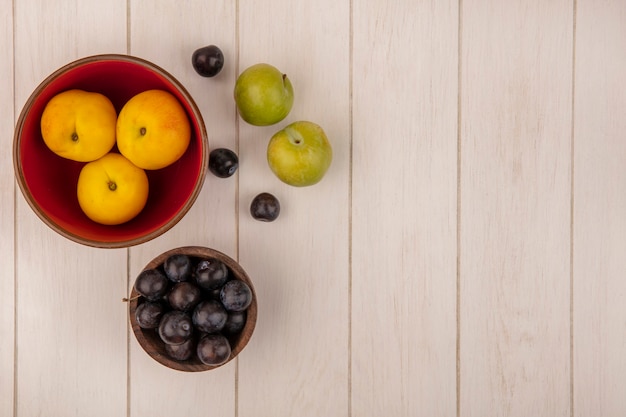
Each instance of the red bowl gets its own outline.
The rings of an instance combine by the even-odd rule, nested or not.
[[[85,245],[103,248],[128,247],[146,242],[164,233],[176,224],[188,211],[196,200],[204,182],[208,161],[208,142],[206,130],[200,111],[189,93],[173,76],[154,64],[142,59],[126,55],[107,54],[87,57],[70,63],[51,74],[36,88],[27,101],[18,119],[14,137],[13,156],[16,179],[28,204],[44,223],[66,238]],[[77,200],[76,189],[79,173],[84,164],[59,157],[47,148],[41,135],[40,121],[45,105],[56,94],[73,88],[102,93],[110,99],[118,112],[129,99],[140,92],[151,89],[161,89],[172,93],[180,102],[188,114],[192,132],[190,145],[185,153],[177,162],[163,169],[147,171],[150,188],[148,200],[142,212],[129,222],[114,226],[103,225],[92,221],[82,212]]]

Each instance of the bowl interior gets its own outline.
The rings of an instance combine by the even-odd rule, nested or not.
[[[193,203],[199,192],[205,178],[208,144],[205,127],[200,113],[190,95],[171,75],[155,65],[141,59],[124,55],[100,55],[79,60],[65,66],[48,77],[33,93],[27,102],[19,118],[15,136],[14,159],[17,180],[28,202],[41,219],[58,232],[71,239],[87,245],[103,247],[121,247],[141,243],[156,237],[180,220]],[[146,172],[149,178],[150,188],[148,201],[143,211],[133,220],[119,226],[105,226],[92,221],[81,211],[76,195],[76,185],[81,168],[84,164],[59,157],[49,150],[43,141],[40,129],[40,121],[45,105],[54,95],[73,88],[102,93],[112,101],[118,113],[122,107],[132,96],[149,89],[163,89],[175,95],[186,110],[191,123],[192,137],[187,151],[178,161],[166,168]]]
[[[217,259],[226,264],[235,277],[246,282],[252,291],[253,296],[251,305],[247,309],[246,323],[243,329],[239,334],[227,337],[231,345],[231,355],[227,362],[219,366],[222,366],[234,359],[243,349],[249,341],[256,325],[257,317],[257,297],[251,280],[243,268],[231,258],[220,252],[206,247],[190,246],[170,250],[153,259],[143,270],[158,268],[170,256],[176,254],[185,254],[191,257],[202,259],[212,258]],[[142,301],[133,287],[129,300],[129,318],[133,332],[142,349],[158,362],[170,368],[182,371],[193,372],[206,371],[217,367],[205,365],[195,357],[186,361],[175,361],[168,356],[156,330],[142,329],[135,320],[135,311]]]

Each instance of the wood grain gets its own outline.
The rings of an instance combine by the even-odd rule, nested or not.
[[[43,224],[26,203],[15,185],[10,151],[0,156],[0,416],[94,417],[164,415],[246,417],[285,416],[616,417],[626,416],[626,259],[626,147],[625,140],[626,4],[621,0],[551,0],[336,1],[296,2],[286,0],[188,1],[112,0],[13,0],[0,3],[0,144],[11,149],[14,123],[31,91],[51,72],[74,59],[97,53],[129,53],[152,61],[181,80],[203,113],[211,148],[228,147],[240,155],[238,174],[224,180],[208,174],[200,197],[182,221],[159,238],[128,250],[91,249],[66,240]],[[210,372],[187,373],[171,370],[151,359],[133,337],[124,302],[136,275],[153,257],[172,248],[193,245],[212,247],[238,260],[253,281],[258,299],[258,319],[251,341],[235,360]],[[300,118],[320,123],[334,147],[334,161],[325,179],[311,188],[292,188],[274,178],[264,156],[269,137],[281,127]],[[237,73],[257,62],[269,62],[288,74],[297,93],[291,115],[273,127],[253,127],[238,119],[232,95]],[[227,63],[219,76],[204,79],[193,71],[190,54],[209,43],[222,47]],[[272,192],[281,200],[281,215],[273,224],[254,221],[248,212],[251,199],[262,191]]]
[[[102,416],[123,415],[126,411],[126,306],[120,301],[126,290],[126,250],[105,251],[80,246],[62,237],[44,225],[28,206],[20,194],[17,205],[16,242],[16,313],[17,317],[16,414],[20,416],[46,415],[55,416]],[[19,110],[38,83],[62,65],[84,56],[107,52],[124,52],[126,43],[125,2],[69,1],[61,7],[52,3],[21,1],[15,7],[15,54],[21,58],[15,61],[15,103]]]
[[[13,414],[14,384],[15,302],[15,264],[14,260],[15,252],[14,244],[15,216],[14,208],[16,188],[13,173],[12,152],[14,117],[13,66],[14,61],[13,46],[13,16],[10,2],[3,2],[0,6],[0,98],[0,148],[4,150],[0,155],[0,165],[1,169],[0,182],[0,301],[0,349],[0,415],[8,416]]]
[[[161,66],[177,78],[190,92],[201,111],[206,125],[210,148],[222,146],[235,149],[234,104],[230,107],[235,74],[235,2],[188,2],[183,6],[175,1],[155,2],[147,0],[130,1],[130,53],[149,60]],[[210,372],[190,374],[169,369],[150,358],[132,337],[130,344],[130,414],[134,416],[152,415],[219,416],[235,416],[235,394],[236,360]],[[161,237],[143,245],[130,249],[129,286],[147,263],[159,254],[173,248],[194,245],[214,248],[234,258],[237,254],[236,203],[236,176],[223,180],[208,173],[202,191],[191,209],[182,221]],[[209,44],[219,45],[225,55],[225,67],[219,75],[212,79],[200,77],[190,65],[193,50]],[[145,381],[160,381],[153,384]]]
[[[463,1],[461,31],[461,98],[460,269],[460,412],[462,416],[570,416],[570,201],[573,10],[571,1],[502,1]]]
[[[240,168],[239,208],[240,228],[240,261],[255,283],[259,300],[259,313],[255,334],[239,359],[238,416],[277,415],[317,416],[348,415],[348,242],[349,104],[349,3],[330,0],[307,2],[276,0],[265,2],[239,1],[239,71],[259,62],[268,62],[287,74],[293,85],[295,98],[292,111],[282,122],[270,127],[256,127],[239,120]],[[324,179],[312,187],[294,188],[282,183],[271,173],[266,160],[267,144],[273,133],[295,120],[309,120],[318,124],[324,129],[333,147],[333,162]],[[249,207],[254,196],[262,192],[271,192],[281,201],[281,216],[273,223],[263,223],[250,218]]]
[[[575,75],[573,251],[573,346],[574,396],[573,407],[575,416],[599,415],[610,417],[623,416],[626,411],[626,354],[626,193],[626,144],[624,140],[626,105],[626,95],[623,84],[626,69],[625,28],[623,23],[626,18],[626,3],[619,1],[604,2],[601,8],[593,1],[579,0],[577,4]]]
[[[423,415],[454,416],[456,408],[456,205],[457,181],[458,15],[457,1],[416,3],[407,2],[353,2],[354,32],[353,95],[352,250],[352,296],[351,391],[352,413],[356,416],[410,416]]]

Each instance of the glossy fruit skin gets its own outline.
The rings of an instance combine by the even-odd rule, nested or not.
[[[200,75],[204,77],[213,77],[221,71],[224,65],[224,56],[220,48],[214,45],[211,45],[202,47],[194,51],[192,55],[192,65],[195,71]]]
[[[249,124],[257,126],[268,126],[278,123],[288,115],[293,105],[294,97],[293,87],[288,77],[272,65],[261,63],[249,67],[240,74],[236,81],[234,92],[234,97],[240,117]]]
[[[195,354],[196,348],[196,340],[193,336],[181,344],[177,345],[165,344],[165,350],[168,355],[173,359],[179,361],[184,361],[189,359]]]
[[[229,312],[228,317],[222,331],[227,334],[236,334],[240,332],[244,328],[247,318],[247,313],[244,309],[244,311],[234,312]]]
[[[181,311],[191,311],[202,299],[202,293],[199,287],[192,282],[184,281],[182,282],[174,283],[167,295],[167,302],[173,309]]]
[[[82,168],[79,174],[76,192],[80,208],[92,221],[106,225],[117,225],[125,223],[136,217],[144,208],[147,202],[149,194],[149,179],[144,170],[136,166],[124,156],[117,153],[111,152],[96,160],[86,163]]]
[[[230,344],[224,335],[214,334],[209,334],[202,337],[198,343],[197,348],[197,355],[201,362],[210,366],[218,366],[227,362],[230,356],[231,352]]]
[[[228,318],[228,313],[219,301],[213,300],[208,300],[206,301],[202,301],[194,310],[192,316],[192,321],[196,329],[209,334],[216,333],[222,330]]]
[[[194,277],[197,284],[202,288],[209,291],[219,289],[223,284],[227,282],[230,276],[229,271],[226,265],[217,259],[205,259],[198,262],[194,272]]]
[[[232,150],[225,148],[218,148],[211,151],[209,155],[209,162],[208,166],[210,171],[216,176],[220,178],[227,178],[233,175],[238,168],[238,157]]]
[[[290,124],[272,136],[267,146],[267,162],[275,176],[288,185],[299,187],[309,186],[318,183],[325,175],[331,164],[333,156],[332,147],[324,130],[317,124],[307,121],[298,121]]]
[[[278,199],[271,193],[263,192],[254,197],[250,206],[250,213],[253,218],[260,221],[271,222],[277,219],[280,213],[280,204]]]
[[[207,295],[208,299],[218,300],[219,301],[220,299],[221,287],[215,289],[206,291],[205,294]]]
[[[167,292],[169,285],[169,281],[165,275],[160,270],[154,269],[148,269],[141,272],[136,279],[134,285],[135,290],[149,301],[154,301],[163,297]]]
[[[225,309],[231,312],[237,312],[246,310],[252,301],[252,292],[249,286],[243,281],[238,279],[234,279],[227,282],[222,288],[220,295],[221,302]]]
[[[190,316],[184,312],[176,310],[172,310],[164,314],[161,320],[158,328],[158,332],[161,339],[165,344],[169,344],[178,345],[183,343],[191,337],[193,333],[193,325]]]
[[[225,262],[213,257],[188,255],[192,273],[187,281],[174,282],[165,275],[165,260],[155,266],[140,273],[135,282],[134,286],[155,297],[155,301],[149,301],[142,293],[133,295],[131,300],[137,299],[134,312],[133,330],[137,333],[137,327],[141,328],[143,333],[150,332],[158,336],[160,344],[159,352],[175,361],[191,361],[195,364],[199,361],[210,366],[218,366],[228,361],[231,356],[231,343],[236,343],[240,338],[248,321],[249,307],[252,303],[252,289],[244,280],[240,280]],[[210,289],[201,288],[197,282],[197,271],[207,272],[203,277],[205,285]],[[177,259],[172,254],[169,259],[170,267],[175,264]],[[186,260],[179,258],[178,266],[186,264]]]
[[[192,271],[192,267],[190,258],[183,254],[176,254],[169,257],[164,261],[163,268],[166,276],[173,282],[178,282],[187,281],[191,275]]]
[[[170,92],[158,89],[151,89],[136,94],[127,101],[119,112],[116,125],[116,141],[119,152],[127,158],[135,165],[146,170],[156,170],[167,167],[181,158],[188,148],[191,141],[191,124],[185,109],[177,98]]]
[[[45,107],[40,121],[42,137],[47,147],[56,154],[64,158],[81,162],[87,162],[96,160],[108,153],[115,145],[115,134],[117,113],[113,104],[104,94],[76,89],[62,91],[50,99]]]
[[[159,302],[154,302],[146,301],[138,306],[135,312],[135,316],[137,323],[141,328],[146,329],[154,329],[158,327],[161,319],[165,311],[163,304]]]

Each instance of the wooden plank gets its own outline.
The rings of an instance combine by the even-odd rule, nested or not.
[[[464,416],[570,416],[570,202],[573,10],[572,1],[507,1],[478,0],[462,2],[461,37],[460,310],[460,414]]]
[[[458,6],[456,1],[437,2],[353,2],[354,30],[353,99],[352,252],[352,412],[354,416],[408,416],[427,415],[454,416],[456,409],[456,225],[457,163],[458,45]]]
[[[235,14],[235,2],[189,2],[182,5],[176,2],[155,2],[147,0],[135,0],[130,3],[130,53],[156,63],[177,78],[191,94],[202,112],[209,138],[210,148],[225,147],[236,150],[235,110],[231,95],[236,73]],[[236,361],[218,369],[198,374],[189,374],[169,369],[149,358],[131,335],[130,356],[130,411],[133,416],[155,415],[216,416],[235,416],[235,393]],[[191,210],[173,229],[156,239],[130,250],[130,287],[141,269],[158,254],[175,247],[194,245],[211,247],[237,258],[236,198],[237,176],[221,180],[208,172],[202,191]],[[214,43],[225,53],[225,65],[221,73],[213,78],[203,78],[195,72],[191,65],[191,56],[195,49]]]
[[[14,115],[13,68],[14,59],[13,48],[13,17],[11,3],[6,1],[0,5],[0,61],[0,122],[0,145],[5,151],[0,154],[0,164],[2,175],[0,175],[0,251],[2,262],[0,270],[0,336],[0,403],[0,415],[13,415],[14,399],[14,359],[15,329],[15,296],[14,229],[15,180],[14,182],[12,155]]]
[[[624,77],[626,70],[626,3],[620,0],[604,2],[600,8],[594,1],[578,0],[577,4],[576,27],[574,141],[573,274],[573,346],[574,396],[573,407],[575,416],[599,415],[613,417],[626,415],[626,355],[626,256],[626,144],[624,140],[626,104]]]
[[[335,1],[297,2],[282,0],[259,2],[247,0],[239,2],[239,71],[259,62],[272,64],[288,75],[294,87],[295,99],[293,109],[286,119],[271,127],[255,127],[239,121],[239,139],[241,159],[239,196],[240,260],[255,282],[259,299],[259,313],[256,330],[250,343],[239,359],[238,400],[239,416],[276,415],[319,416],[348,415],[348,338],[349,322],[348,236],[349,224],[348,202],[350,130],[349,126],[349,3]],[[266,162],[266,146],[273,133],[295,120],[309,120],[318,124],[325,130],[333,147],[333,162],[324,179],[313,186],[302,188],[289,187],[273,176]],[[273,193],[281,202],[281,215],[273,224],[253,220],[249,213],[249,205],[254,196],[263,191]]]
[[[101,416],[126,415],[127,348],[126,311],[121,299],[126,293],[127,279],[126,250],[100,250],[81,246],[61,237],[46,226],[35,215],[20,194],[17,202],[16,243],[16,308],[17,322],[16,415]],[[15,93],[16,110],[20,111],[32,91],[50,73],[66,63],[87,55],[109,52],[124,52],[126,47],[126,2],[68,1],[61,6],[56,2],[23,1],[14,2],[15,30]]]

